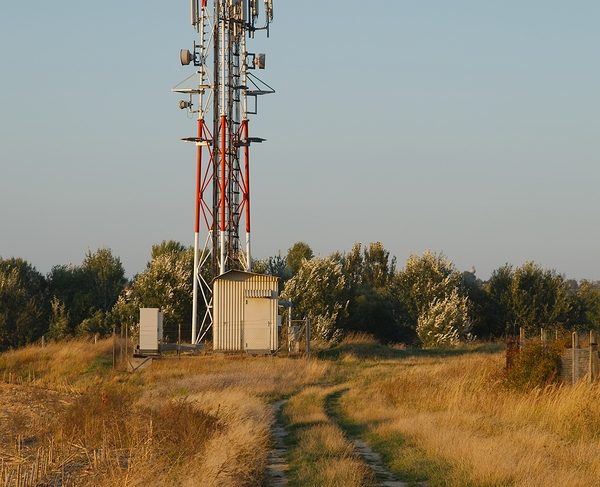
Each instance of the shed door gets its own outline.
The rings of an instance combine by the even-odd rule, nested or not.
[[[271,300],[267,298],[246,298],[244,321],[244,348],[247,350],[270,350],[271,322],[270,324],[271,304]]]

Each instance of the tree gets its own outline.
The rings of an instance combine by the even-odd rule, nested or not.
[[[342,257],[344,275],[349,303],[347,317],[343,326],[344,330],[366,332],[386,342],[395,341],[406,341],[412,338],[406,331],[406,314],[401,302],[391,286],[395,272],[395,258],[391,258],[389,253],[380,242],[374,242],[363,248],[361,243],[356,243],[349,252]]]
[[[4,259],[0,258],[0,350],[24,345],[39,339],[47,330],[48,323],[47,286],[45,279],[33,266],[24,260],[19,258]]]
[[[467,296],[461,296],[455,287],[445,298],[435,298],[429,307],[419,316],[417,324],[417,333],[422,344],[426,347],[431,348],[457,345],[460,341],[464,341],[470,337],[471,324],[469,316],[469,301]]]
[[[390,282],[396,272],[396,257],[390,258],[390,253],[385,248],[381,242],[374,242],[364,249],[363,256],[363,265],[362,280],[363,284],[373,288],[385,288]]]
[[[110,331],[110,327],[106,322],[108,313],[113,307],[127,282],[122,264],[118,257],[113,256],[112,251],[107,248],[100,248],[94,252],[88,251],[81,266],[69,265],[61,265],[53,267],[48,277],[50,295],[58,299],[65,308],[68,319],[66,334],[71,335],[83,333],[89,328],[89,332],[106,334]],[[94,326],[80,326],[84,321],[92,319]]]
[[[178,245],[168,244],[169,251],[154,252],[158,248],[165,249],[164,243],[153,247],[152,258],[144,271],[136,276],[129,291],[121,296],[113,308],[110,319],[122,321],[118,325],[132,325],[137,318],[140,307],[151,307],[160,308],[164,314],[164,326],[165,334],[173,337],[177,335],[178,326],[182,324],[182,334],[188,336],[191,330],[193,271],[193,249],[174,242]]]
[[[422,256],[411,255],[407,260],[405,267],[397,276],[397,292],[401,293],[401,298],[405,303],[410,318],[415,327],[419,317],[429,309],[433,302],[443,300],[455,289],[461,286],[461,275],[455,268],[453,263],[442,254],[435,254],[427,250]]]
[[[67,337],[70,333],[70,324],[69,315],[65,305],[55,295],[51,300],[51,312],[48,333],[49,338],[59,340]]]
[[[337,339],[341,336],[343,323],[346,316],[347,298],[345,278],[339,256],[334,255],[326,258],[315,258],[303,261],[296,275],[287,281],[282,296],[292,301],[295,316],[308,318],[311,324],[313,335],[327,341]]]
[[[528,262],[514,271],[511,287],[511,297],[512,311],[519,326],[523,326],[528,333],[537,333],[541,327],[563,323],[569,308],[566,289],[564,285],[564,278],[552,270],[545,270],[533,262]]]
[[[486,315],[489,328],[495,336],[499,336],[505,333],[510,332],[515,333],[516,319],[512,304],[512,292],[513,268],[509,264],[505,264],[492,272],[490,279],[484,285],[484,289],[488,297],[488,304],[486,310]]]
[[[109,335],[112,331],[112,326],[113,322],[111,313],[108,313],[101,310],[97,310],[92,315],[85,319],[76,327],[76,335],[94,335],[98,334],[102,336]]]
[[[570,309],[569,294],[563,277],[552,270],[547,270],[532,262],[528,262],[514,270],[510,265],[505,265],[494,272],[485,287],[490,297],[494,307],[493,319],[497,328],[504,326],[507,331],[512,327],[516,328],[509,331],[516,332],[517,327],[524,327],[527,333],[537,333],[541,327],[561,325],[566,323]]]
[[[67,335],[71,335],[75,334],[76,327],[94,312],[94,307],[97,300],[94,294],[94,284],[92,275],[81,267],[73,265],[58,265],[53,267],[47,278],[49,285],[49,295],[61,302],[65,307],[68,318],[68,330]]]
[[[434,346],[453,343],[457,340],[463,339],[471,328],[470,310],[471,306],[467,293],[463,274],[457,271],[453,263],[442,254],[435,254],[427,250],[421,257],[413,255],[408,258],[404,269],[395,278],[395,291],[406,310],[407,318],[407,328],[411,329],[421,343],[427,346]]]
[[[281,284],[285,283],[291,276],[291,274],[288,267],[286,258],[279,255],[269,257],[262,260],[253,260],[252,270],[254,273],[271,275],[279,278]]]
[[[587,328],[593,328],[597,330],[600,328],[600,283],[584,280],[582,280],[573,294],[574,299],[579,307],[579,312],[577,317],[572,318],[572,326],[584,325]]]
[[[503,336],[505,332],[505,321],[498,319],[498,315],[501,309],[493,301],[491,297],[488,293],[485,284],[476,275],[474,268],[472,271],[466,271],[461,273],[461,289],[463,289],[470,302],[470,314],[472,326],[472,334],[480,338],[484,338],[489,339]]]
[[[154,259],[164,254],[171,254],[173,253],[178,254],[186,251],[186,247],[182,243],[172,240],[165,240],[158,244],[153,244],[151,251],[151,259]]]
[[[287,265],[290,271],[290,274],[293,275],[297,273],[300,268],[302,264],[303,260],[311,260],[314,256],[313,251],[307,243],[301,241],[294,244],[288,251],[286,259]]]
[[[90,278],[92,300],[93,314],[97,311],[107,312],[113,307],[126,284],[125,273],[123,266],[119,258],[114,256],[109,248],[101,248],[93,253],[88,251],[82,264],[82,268],[83,272],[88,273]]]

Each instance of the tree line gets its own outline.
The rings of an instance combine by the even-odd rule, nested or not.
[[[337,340],[349,332],[367,332],[385,342],[398,342],[429,347],[447,345],[475,338],[500,338],[523,327],[530,333],[536,333],[541,326],[571,329],[596,329],[600,327],[600,282],[568,280],[554,270],[545,269],[533,262],[517,267],[506,264],[496,269],[488,280],[482,282],[473,271],[459,271],[445,255],[429,252],[409,257],[402,268],[398,270],[396,259],[379,241],[368,245],[355,244],[349,252],[337,252],[325,257],[316,257],[308,244],[298,241],[285,254],[253,261],[253,271],[279,276],[283,297],[292,301],[294,316],[310,318],[314,335],[325,341]],[[138,321],[138,307],[160,307],[164,312],[165,333],[174,339],[180,325],[185,338],[190,332],[193,250],[176,241],[166,241],[152,246],[146,269],[130,280],[126,279],[121,261],[106,247],[87,253],[81,265],[57,265],[45,277],[29,263],[19,258],[0,259],[0,351],[33,342],[44,336],[55,339],[94,334],[106,335],[123,326],[132,326]]]

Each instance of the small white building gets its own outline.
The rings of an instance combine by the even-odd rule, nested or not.
[[[213,347],[215,351],[230,352],[246,351],[251,352],[275,352],[279,346],[279,339],[280,317],[278,313],[278,278],[273,276],[257,274],[233,270],[225,273],[215,279],[213,283]]]

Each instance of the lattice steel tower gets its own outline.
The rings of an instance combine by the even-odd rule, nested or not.
[[[231,269],[251,271],[250,144],[265,141],[249,135],[249,115],[256,114],[258,97],[275,91],[254,74],[254,70],[265,68],[265,54],[249,53],[247,43],[259,30],[268,33],[273,17],[273,0],[191,0],[191,22],[197,34],[192,50],[181,50],[180,59],[183,66],[194,65],[195,72],[172,89],[175,93],[187,94],[187,99],[179,101],[179,107],[198,120],[196,136],[181,139],[196,144],[196,178],[192,330],[192,344],[202,340],[212,325],[212,278]]]

